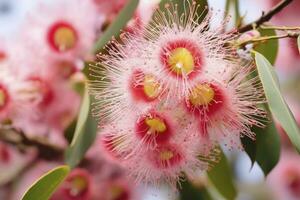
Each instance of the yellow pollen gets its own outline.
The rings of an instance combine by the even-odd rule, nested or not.
[[[145,95],[150,98],[153,99],[154,99],[159,96],[160,90],[160,86],[156,79],[153,76],[149,75],[145,75],[144,83],[144,87],[143,87]]]
[[[192,54],[190,51],[185,48],[176,48],[170,52],[170,55],[168,59],[168,64],[171,70],[177,74],[183,75],[187,75],[193,71],[195,67],[194,59]]]
[[[113,186],[112,188],[111,186],[110,193],[110,198],[108,199],[113,200],[120,198],[124,191],[123,188],[122,188],[118,186]]]
[[[6,95],[4,91],[0,89],[0,107],[4,106],[6,101]]]
[[[161,151],[159,156],[161,161],[167,161],[173,158],[174,157],[174,153],[172,151],[168,150],[163,150],[165,151]]]
[[[56,30],[54,34],[54,44],[58,46],[60,50],[66,50],[70,49],[74,47],[76,42],[76,36],[73,30],[67,27],[61,27]]]
[[[197,106],[206,106],[212,101],[213,101],[215,94],[214,90],[207,84],[200,84],[193,88],[189,97],[189,100],[192,105]]]
[[[86,180],[84,178],[80,177],[76,177],[72,179],[71,184],[71,191],[72,195],[76,196],[77,195],[84,191],[88,186],[88,184]]]
[[[165,132],[167,128],[165,124],[161,119],[155,118],[149,118],[145,120],[146,123],[149,127],[149,132],[152,133],[161,133]]]

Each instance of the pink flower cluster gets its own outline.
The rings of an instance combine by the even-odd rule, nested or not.
[[[97,11],[94,4],[90,1],[80,2],[82,1],[64,1],[58,4],[48,5],[42,3],[36,6],[39,12],[28,13],[27,18],[23,23],[21,27],[21,34],[14,40],[15,44],[4,41],[6,43],[1,47],[2,57],[0,64],[0,120],[1,124],[9,125],[16,129],[21,130],[30,137],[48,137],[50,141],[54,142],[63,146],[66,142],[63,135],[64,131],[74,119],[76,115],[80,101],[80,97],[73,88],[74,75],[78,73],[83,64],[82,59],[89,55],[89,52],[96,38],[96,30],[102,22]]]
[[[265,117],[264,112],[256,106],[263,102],[262,89],[256,77],[250,76],[253,69],[252,62],[244,61],[238,57],[236,51],[227,44],[235,38],[235,34],[223,33],[224,24],[218,28],[210,28],[209,20],[214,16],[210,12],[202,22],[197,23],[202,16],[197,14],[198,5],[193,2],[186,9],[184,14],[180,15],[176,5],[167,4],[165,12],[158,10],[155,14],[153,20],[145,29],[137,29],[133,32],[121,36],[121,42],[113,41],[107,45],[106,50],[109,54],[99,54],[99,64],[91,67],[91,73],[96,80],[90,82],[90,90],[97,100],[95,104],[94,113],[99,119],[99,124],[101,128],[102,148],[108,158],[123,165],[138,182],[147,182],[154,183],[165,181],[173,185],[182,177],[183,173],[191,177],[196,173],[206,170],[218,159],[216,146],[223,144],[229,148],[241,148],[240,137],[247,136],[254,139],[255,135],[251,130],[251,126],[263,126],[259,119]]]

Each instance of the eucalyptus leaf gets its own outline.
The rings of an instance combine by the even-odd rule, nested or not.
[[[96,137],[97,133],[97,124],[91,113],[91,98],[86,88],[85,90],[80,110],[76,126],[74,135],[71,143],[69,147],[66,151],[65,154],[65,162],[73,168],[74,167],[80,163],[86,152],[93,143]]]
[[[263,55],[269,60],[272,65],[275,63],[278,52],[279,46],[279,41],[277,40],[269,40],[262,43],[259,43],[256,47],[255,45],[255,50]],[[276,36],[276,31],[271,29],[270,30],[262,29],[258,29],[259,33],[260,31],[261,36]]]
[[[256,140],[254,141],[247,137],[242,138],[242,142],[244,147],[252,162],[253,165],[255,161],[259,164],[265,175],[268,175],[273,168],[275,167],[279,160],[280,154],[280,138],[273,119],[270,110],[266,104],[264,107],[270,119],[270,121],[266,123],[266,127],[263,128],[259,127],[255,127],[251,130],[256,134]]]
[[[31,186],[26,192],[22,198],[22,200],[48,200],[58,187],[63,181],[69,173],[70,171],[70,167],[68,166],[60,166],[50,171],[44,175]]]
[[[270,121],[266,122],[265,127],[253,127],[252,130],[256,135],[256,139],[254,141],[248,137],[241,138],[241,141],[246,152],[251,160],[253,165],[256,161],[264,172],[265,175],[269,174],[270,171],[275,167],[279,160],[280,154],[280,138],[270,111],[267,104],[263,106],[263,107],[270,119]]]
[[[209,171],[208,172],[208,176],[211,182],[222,196],[228,200],[233,200],[237,197],[237,193],[232,177],[232,173],[229,164],[225,155],[221,150],[220,157],[220,161]]]
[[[197,187],[190,182],[191,181],[186,180],[181,182],[179,188],[179,192],[180,200],[212,200],[212,198],[206,188],[202,186],[203,187]]]
[[[270,62],[261,54],[255,51],[255,59],[258,72],[260,79],[262,83],[267,101],[272,114],[276,118],[283,128],[289,137],[292,143],[299,153],[300,151],[300,131],[298,126],[293,115],[290,110],[281,93],[280,90],[277,79],[274,77],[276,74],[274,69]]]
[[[100,37],[99,39],[94,46],[93,51],[95,53],[100,52],[103,48],[112,38],[113,37],[117,37],[120,33],[122,28],[124,28],[132,17],[135,11],[137,6],[138,6],[139,0],[130,0],[117,16],[114,21]]]

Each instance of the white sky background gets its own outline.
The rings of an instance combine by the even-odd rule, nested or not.
[[[0,37],[2,37],[10,39],[14,37],[18,32],[19,25],[22,21],[26,12],[30,11],[33,7],[36,2],[43,1],[53,2],[53,0],[0,0]],[[254,168],[250,171],[251,164],[249,158],[243,153],[241,153],[237,168],[237,172],[240,176],[241,180],[250,182],[254,182],[263,180],[263,174],[258,166],[254,166]],[[260,16],[264,7],[264,1],[260,0],[240,0],[241,16],[245,15],[245,21],[251,21],[255,20],[259,16]],[[160,192],[154,189],[151,189],[143,200],[174,200],[169,195],[174,192],[167,193],[166,191]],[[225,4],[225,0],[209,0],[209,5],[216,10],[224,10]],[[219,19],[214,19],[217,24]],[[151,2],[154,0],[143,0]]]

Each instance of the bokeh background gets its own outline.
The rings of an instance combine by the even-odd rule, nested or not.
[[[265,199],[292,200],[300,199],[300,158],[290,146],[288,139],[282,133],[281,138],[282,142],[281,159],[279,164],[266,179],[262,170],[256,163],[252,164],[248,156],[243,152],[226,152],[230,160],[235,182],[239,192],[238,199],[244,200]],[[24,29],[30,29],[34,25],[29,22],[31,17],[44,17],[40,11],[39,5],[41,1],[45,5],[61,4],[62,0],[0,0],[0,46],[2,41],[5,41],[5,46],[12,47],[17,47],[21,42],[27,42],[20,39],[24,33]],[[280,46],[277,58],[275,64],[281,83],[283,92],[295,115],[299,119],[300,109],[299,99],[300,89],[300,58],[296,42],[292,39],[285,39],[280,41]],[[28,162],[32,164],[32,160],[23,162],[24,156],[14,152],[15,150],[9,150],[16,154],[13,166],[2,164],[4,158],[0,156],[0,184],[2,184],[0,191],[0,199],[6,199],[17,200],[19,191],[24,191],[25,179],[31,179],[37,175],[44,168],[49,170],[49,166],[55,166],[55,163],[51,164],[42,162],[37,165],[27,167]],[[244,23],[251,22],[261,15],[263,10],[267,10],[277,2],[276,0],[239,0],[241,14],[244,18]],[[300,26],[300,1],[296,0],[284,10],[269,23],[279,25]],[[177,194],[166,186],[159,189],[149,188],[146,190],[139,188],[135,188],[143,196],[138,199],[149,200],[168,200],[176,199]],[[7,178],[7,173],[19,174],[20,169],[10,170],[6,167],[12,168],[16,168],[16,165],[25,166],[27,172],[21,176],[17,178],[15,183],[11,184],[9,179],[16,176],[12,175]],[[209,6],[219,12],[224,12],[225,4],[225,0],[209,0]],[[149,6],[155,3],[153,0],[143,0],[142,3]],[[228,25],[229,30],[234,24],[233,19]],[[18,58],[22,52],[19,52],[12,56]],[[214,23],[218,23],[223,19],[214,19]],[[230,12],[234,16],[234,8],[230,8]],[[21,58],[18,64],[22,65]],[[37,172],[32,168],[38,168]],[[7,197],[7,190],[10,194]],[[215,199],[222,199],[220,196]],[[289,171],[284,169],[289,167]],[[63,9],[69,9],[69,6]]]

